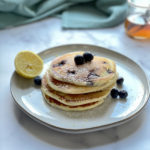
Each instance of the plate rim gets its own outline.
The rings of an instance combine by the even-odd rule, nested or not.
[[[52,49],[64,47],[73,46],[90,46],[98,48],[101,48],[112,53],[114,53],[128,59],[129,60],[133,63],[138,66],[138,67],[142,72],[145,76],[145,78],[147,82],[148,89],[147,90],[147,97],[145,98],[146,100],[145,102],[137,112],[134,113],[130,116],[121,120],[117,121],[116,121],[112,123],[107,124],[94,127],[92,127],[81,129],[72,129],[60,127],[53,125],[44,121],[39,118],[38,118],[29,112],[23,107],[21,106],[15,98],[13,94],[12,87],[12,79],[15,73],[15,70],[12,74],[10,81],[10,91],[13,99],[15,103],[18,107],[20,109],[31,118],[36,121],[48,127],[57,131],[63,132],[66,133],[78,134],[79,133],[87,133],[91,132],[98,131],[110,128],[117,126],[118,126],[127,122],[133,119],[139,115],[142,111],[143,109],[146,105],[147,104],[150,97],[150,82],[148,78],[147,73],[142,69],[141,65],[133,60],[129,57],[122,54],[111,49],[103,47],[97,45],[87,44],[63,44],[61,45],[60,45],[48,48],[37,53],[39,55],[46,52],[51,50]]]

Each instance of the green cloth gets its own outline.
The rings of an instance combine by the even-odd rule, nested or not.
[[[127,12],[127,4],[126,0],[0,0],[0,29],[19,25],[28,23],[42,19],[48,16],[60,16],[62,19],[62,27],[65,28],[96,28],[109,27],[114,26],[120,23],[125,19]]]

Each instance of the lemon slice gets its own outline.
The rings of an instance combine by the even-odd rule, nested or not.
[[[33,78],[40,74],[43,68],[43,60],[36,54],[30,51],[22,51],[18,53],[15,58],[15,66],[16,72],[20,75],[25,78]]]

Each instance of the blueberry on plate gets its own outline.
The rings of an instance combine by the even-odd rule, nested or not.
[[[121,76],[120,78],[118,78],[116,82],[118,83],[116,84],[121,86],[123,84],[124,80]]]
[[[34,78],[34,83],[37,85],[41,85],[41,78],[42,77],[38,76]]]
[[[90,53],[89,52],[85,52],[83,55],[85,62],[91,62],[89,61],[93,60],[94,56]]]
[[[118,89],[114,88],[111,90],[111,97],[113,98],[117,98],[118,97],[118,93],[119,93]]]
[[[122,91],[118,91],[120,92],[118,93],[120,97],[120,98],[125,99],[128,95],[127,91],[123,90],[120,90]]]
[[[76,65],[80,65],[84,64],[84,60],[83,56],[79,55],[78,55],[74,57],[74,60]]]

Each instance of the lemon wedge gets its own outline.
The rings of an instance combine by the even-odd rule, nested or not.
[[[15,58],[15,68],[17,73],[21,76],[25,78],[33,78],[39,75],[41,72],[43,68],[43,60],[36,54],[30,51],[22,51],[18,53]]]

